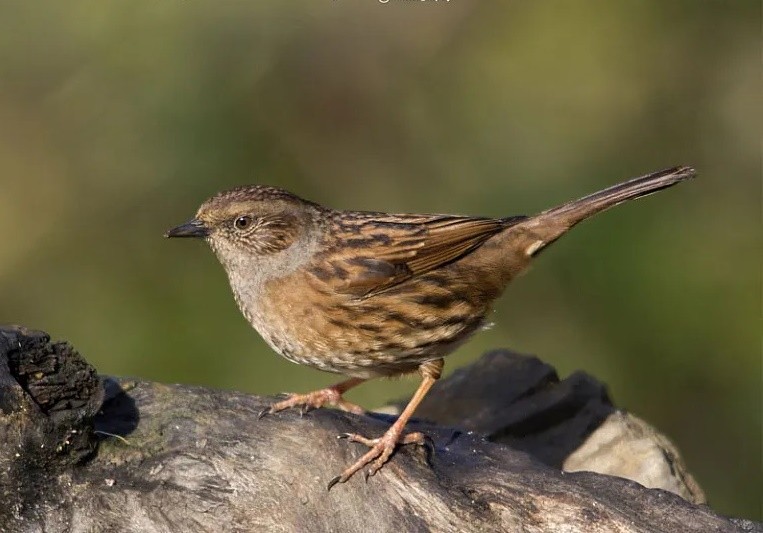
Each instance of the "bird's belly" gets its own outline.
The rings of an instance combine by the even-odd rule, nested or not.
[[[400,339],[401,343],[388,342],[381,345],[377,342],[361,343],[343,342],[340,336],[335,337],[324,333],[326,339],[319,348],[312,344],[302,344],[289,335],[280,336],[272,331],[262,337],[274,350],[286,359],[294,363],[310,366],[320,370],[367,379],[378,377],[398,375],[416,371],[421,363],[444,357],[453,351],[470,337],[477,328],[447,337],[441,336],[436,340],[422,341],[417,343],[410,339]]]
[[[436,316],[418,315],[414,316],[391,312],[384,305],[337,305],[327,309],[301,302],[285,305],[282,299],[278,305],[265,303],[254,308],[242,309],[247,318],[271,348],[289,361],[321,370],[355,377],[368,378],[398,375],[416,370],[421,363],[448,355],[483,325],[482,317],[474,317],[468,320],[444,321]]]

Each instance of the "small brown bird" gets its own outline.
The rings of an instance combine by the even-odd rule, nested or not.
[[[342,399],[343,393],[369,379],[418,371],[424,379],[397,421],[378,439],[351,434],[346,437],[371,449],[329,483],[329,488],[370,464],[369,474],[377,473],[399,444],[424,443],[421,433],[403,434],[404,426],[441,373],[444,357],[483,326],[488,311],[509,282],[527,267],[533,257],[582,220],[615,205],[659,191],[695,176],[693,168],[679,167],[637,178],[532,216],[514,216],[500,219],[464,216],[337,211],[300,198],[280,188],[248,185],[220,193],[203,202],[194,219],[167,232],[166,237],[198,237],[206,240],[227,272],[234,297],[245,317],[274,350],[290,361],[350,377],[334,386],[306,394],[293,394],[273,405],[262,415],[294,407],[307,409],[329,404],[360,415],[363,409]]]

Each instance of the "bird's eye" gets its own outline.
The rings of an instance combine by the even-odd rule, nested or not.
[[[245,215],[237,217],[234,221],[234,225],[237,230],[242,230],[246,229],[250,227],[252,223],[252,218]]]

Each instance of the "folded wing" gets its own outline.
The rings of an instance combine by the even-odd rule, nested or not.
[[[443,215],[393,215],[370,213],[358,213],[349,221],[345,220],[335,226],[339,229],[329,238],[337,244],[328,247],[320,268],[313,269],[313,274],[331,285],[334,290],[362,298],[368,298],[406,281],[413,277],[443,266],[471,252],[492,236],[526,217],[497,219]]]

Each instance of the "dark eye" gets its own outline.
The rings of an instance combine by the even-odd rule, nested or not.
[[[249,228],[252,223],[252,217],[245,215],[244,216],[240,216],[235,219],[234,224],[235,228],[239,230],[243,230]]]

